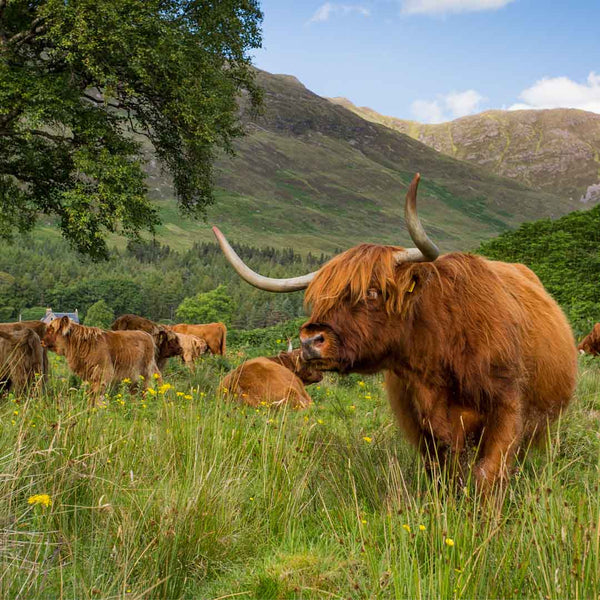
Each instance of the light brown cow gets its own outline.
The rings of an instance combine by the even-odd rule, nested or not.
[[[230,399],[252,406],[258,406],[263,404],[274,407],[288,404],[293,408],[306,408],[313,402],[306,391],[302,382],[292,371],[280,364],[266,357],[259,357],[245,362],[225,377],[222,383],[224,394]]]
[[[95,397],[103,392],[107,385],[129,378],[134,383],[139,382],[142,375],[142,386],[146,388],[152,376],[159,372],[155,360],[155,346],[151,335],[142,331],[107,331],[94,327],[87,327],[73,323],[67,316],[51,321],[42,342],[48,349],[65,357],[71,370],[84,380],[92,383],[92,392]]]
[[[172,330],[179,333],[194,335],[203,339],[207,342],[209,348],[212,354],[225,355],[226,349],[226,339],[227,329],[224,323],[218,322],[207,324],[178,324],[171,327]]]
[[[195,360],[204,354],[208,352],[208,343],[203,339],[193,335],[179,333],[175,333],[178,339],[182,352],[181,356],[184,363],[191,369],[193,368]]]
[[[44,364],[44,354],[40,339],[36,332],[32,329],[25,327],[10,332],[0,329],[0,383],[6,388],[19,394],[27,390],[36,382],[36,378],[43,374]]]

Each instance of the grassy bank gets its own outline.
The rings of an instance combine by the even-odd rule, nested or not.
[[[310,390],[316,404],[303,412],[243,408],[222,400],[218,384],[223,362],[210,357],[192,374],[173,364],[165,380],[171,387],[154,384],[155,393],[133,397],[123,384],[102,407],[90,407],[84,391],[74,386],[62,364],[56,364],[50,388],[24,401],[5,400],[0,408],[0,594],[4,598],[350,598],[597,597],[600,592],[600,462],[600,362],[582,358],[578,395],[544,450],[533,450],[516,472],[500,509],[482,508],[470,484],[460,490],[430,482],[413,450],[404,442],[390,416],[380,378],[330,377]],[[27,503],[32,496],[48,494],[51,505],[37,504]]]

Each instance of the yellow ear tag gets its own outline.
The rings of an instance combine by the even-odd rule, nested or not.
[[[413,279],[407,291],[409,293],[413,292],[416,283]]]

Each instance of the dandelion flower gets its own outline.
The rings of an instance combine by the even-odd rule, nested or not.
[[[455,545],[454,540],[450,538],[446,538],[445,540],[445,544],[450,547],[453,547]]]
[[[421,524],[420,526],[419,524],[419,530],[421,531],[425,531],[426,529],[426,527],[425,526]]]
[[[159,373],[154,373],[153,375],[153,379],[158,380],[160,377]]]
[[[402,527],[403,529],[409,533],[410,533],[411,529],[409,525],[407,524],[403,524]]]
[[[184,396],[184,392],[178,391],[177,393],[176,391],[176,396],[178,397],[182,397]]]
[[[363,524],[367,524],[367,520],[363,518],[362,520],[361,518],[361,523]]]
[[[147,391],[149,394],[153,396],[156,395],[156,390],[155,390],[152,388],[148,388]]]
[[[322,419],[318,419],[317,422],[317,423],[321,425],[325,423],[324,422]]]
[[[29,497],[28,502],[29,505],[41,505],[45,507],[49,507],[53,502],[48,494],[37,494]]]
[[[129,384],[131,383],[131,379],[129,378],[124,378],[122,381],[123,384]]]
[[[358,384],[360,387],[364,387],[365,386],[365,382],[361,380],[361,381],[358,382]]]
[[[184,399],[189,400],[190,400],[194,397],[191,396],[193,395],[188,394],[184,395]]]
[[[372,442],[372,438],[368,436],[364,436],[363,439],[366,443],[370,443]]]

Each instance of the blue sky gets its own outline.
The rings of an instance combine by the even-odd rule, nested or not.
[[[429,122],[439,122],[492,108],[550,108],[567,106],[600,112],[600,0],[348,0],[325,2],[318,0],[263,0],[263,48],[255,53],[255,64],[266,71],[295,75],[312,91],[323,96],[345,96],[359,106],[368,106],[383,114]]]

